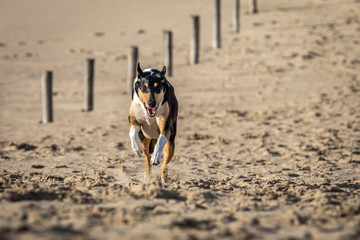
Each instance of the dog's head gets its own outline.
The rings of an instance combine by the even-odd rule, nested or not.
[[[165,65],[161,71],[154,69],[148,69],[144,71],[140,68],[140,63],[138,63],[137,68],[137,78],[135,82],[135,91],[145,108],[147,113],[150,117],[154,117],[159,106],[162,102],[164,97],[166,84],[167,81],[165,77],[166,70]]]

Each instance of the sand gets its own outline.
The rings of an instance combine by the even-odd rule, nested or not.
[[[359,0],[259,1],[259,14],[247,14],[247,1],[241,1],[241,33],[232,31],[233,1],[222,1],[222,49],[211,49],[212,1],[139,1],[73,1],[19,0],[0,2],[0,229],[0,239],[360,239],[360,5]],[[175,155],[169,166],[169,183],[163,187],[160,180],[160,166],[153,167],[153,181],[147,183],[143,176],[145,168],[144,160],[131,152],[127,119],[131,96],[126,93],[127,57],[131,44],[139,47],[142,68],[163,66],[163,31],[170,28],[174,35],[174,76],[168,78],[174,87],[180,104]],[[41,124],[41,74],[48,69],[54,71],[54,123]],[[82,112],[85,58],[95,58],[95,103],[93,112]],[[201,16],[201,52],[199,65],[189,65],[191,17],[194,13]]]

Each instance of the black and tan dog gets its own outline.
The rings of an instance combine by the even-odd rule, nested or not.
[[[165,77],[166,70],[165,65],[161,71],[153,68],[142,70],[138,62],[137,69],[137,76],[133,83],[132,98],[129,117],[130,129],[129,135],[131,140],[131,146],[133,151],[136,155],[141,156],[142,151],[145,155],[145,162],[146,164],[145,177],[149,177],[151,173],[151,164],[156,165],[160,164],[161,156],[164,149],[164,160],[161,169],[161,178],[164,183],[167,179],[167,165],[172,158],[174,153],[176,130],[178,110],[178,103],[174,93],[174,89]]]

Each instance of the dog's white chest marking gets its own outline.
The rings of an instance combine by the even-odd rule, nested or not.
[[[162,104],[159,106],[154,117],[149,117],[143,104],[140,100],[136,93],[134,93],[134,98],[132,104],[132,108],[135,116],[137,120],[142,126],[142,131],[145,137],[151,139],[155,139],[159,137],[160,131],[157,124],[158,120],[157,119],[163,114],[164,110],[164,108]]]

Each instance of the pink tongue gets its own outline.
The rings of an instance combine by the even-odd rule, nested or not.
[[[150,115],[154,115],[156,110],[155,108],[147,108],[148,112]]]

